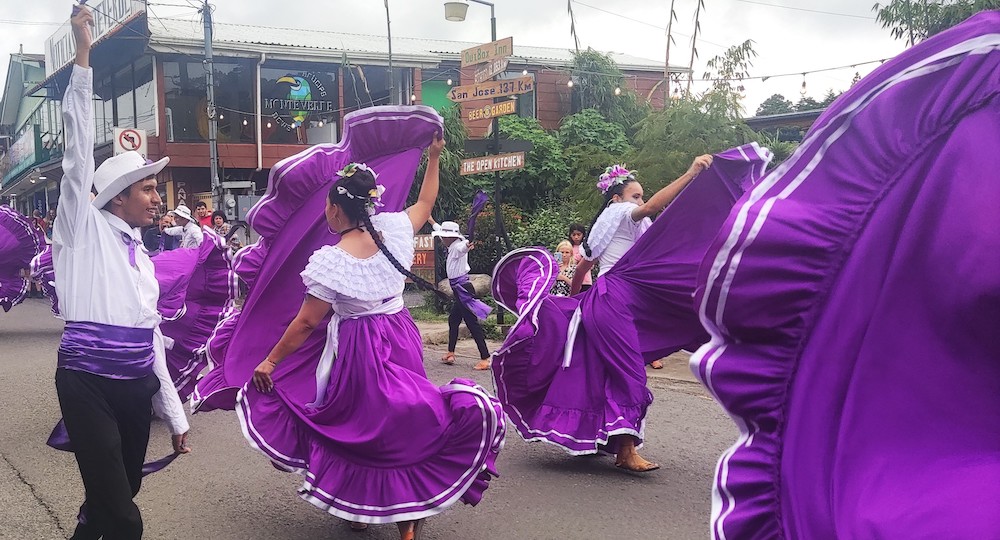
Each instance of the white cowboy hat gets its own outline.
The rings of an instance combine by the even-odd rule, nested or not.
[[[129,151],[107,159],[97,169],[94,176],[94,185],[98,193],[91,203],[98,208],[102,208],[113,198],[136,182],[157,174],[168,164],[169,158],[165,157],[156,162],[147,161],[138,152]]]
[[[181,204],[172,211],[175,216],[180,217],[192,222],[196,221],[191,212],[185,205]]]
[[[448,221],[440,223],[439,227],[435,227],[432,233],[432,237],[445,238],[464,238],[460,231],[459,226],[456,222]]]

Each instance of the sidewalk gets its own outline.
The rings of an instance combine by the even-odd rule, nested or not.
[[[680,351],[663,359],[664,369],[655,370],[647,366],[647,375],[652,381],[659,380],[666,382],[677,382],[701,385],[689,370],[688,363],[691,353]],[[448,326],[447,322],[427,321],[415,321],[423,339],[425,351],[429,360],[435,360],[444,355],[447,349],[448,333]],[[471,339],[468,330],[464,324],[460,326],[459,339],[456,348],[456,364],[462,365],[468,364],[470,368],[479,361],[479,354],[475,344]],[[501,346],[501,342],[488,340],[487,344],[490,351],[495,351]]]

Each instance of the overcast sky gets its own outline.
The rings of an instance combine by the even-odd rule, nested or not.
[[[752,38],[758,56],[750,73],[756,76],[772,76],[766,81],[746,81],[745,107],[751,116],[762,100],[777,92],[796,102],[799,98],[804,72],[889,58],[904,50],[904,42],[892,40],[874,19],[871,0],[704,0],[695,71],[697,78],[703,74],[705,62],[728,47]],[[573,8],[581,45],[663,61],[670,0],[573,0]],[[213,0],[216,21],[385,35],[385,12],[382,0]],[[514,36],[515,52],[517,44],[573,48],[566,0],[495,0],[499,37]],[[443,15],[443,0],[389,0],[394,35],[489,42],[489,8],[472,3],[465,23],[445,22]],[[42,53],[44,40],[68,19],[71,3],[65,0],[32,0],[29,4],[12,0],[1,0],[0,5],[0,54],[17,52],[19,44],[24,44],[24,52]],[[697,0],[674,0],[678,19],[674,24],[675,45],[671,49],[671,64],[688,64]],[[863,76],[876,67],[878,63],[807,75],[807,95],[821,100],[827,89],[846,90],[856,70]],[[196,19],[199,0],[150,0],[150,11],[157,16]],[[0,76],[6,77],[7,61],[0,62]],[[794,76],[774,77],[791,72]]]

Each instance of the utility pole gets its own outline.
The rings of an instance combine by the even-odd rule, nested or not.
[[[388,43],[388,68],[389,90],[389,104],[393,105],[397,104],[396,95],[394,88],[394,78],[392,52],[391,29],[389,6],[389,0],[384,0],[384,2],[386,13],[387,31]]]
[[[204,23],[204,46],[205,56],[204,65],[206,73],[207,110],[208,128],[208,139],[210,155],[210,171],[212,198],[212,211],[222,210],[222,202],[220,180],[218,174],[219,167],[218,158],[218,143],[217,139],[218,131],[217,113],[214,94],[214,71],[212,45],[213,40],[212,21],[212,10],[207,0],[205,0],[201,11]]]

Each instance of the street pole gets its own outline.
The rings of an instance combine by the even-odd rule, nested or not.
[[[501,255],[501,245],[508,251],[511,250],[510,242],[505,231],[502,212],[501,181],[500,172],[494,171],[494,203],[495,225],[496,244],[498,247],[498,263]],[[493,153],[499,155],[500,149],[499,118],[495,115],[491,121],[492,133],[492,139]],[[489,4],[491,11],[491,41],[497,41],[496,21],[494,8],[494,4]],[[497,325],[504,325],[503,309],[497,309]],[[497,99],[493,98],[494,103],[497,103]]]
[[[210,157],[210,172],[213,210],[221,210],[221,191],[218,173],[219,168],[218,159],[218,147],[217,136],[218,132],[217,113],[214,96],[214,73],[212,43],[212,22],[211,7],[207,0],[205,0],[202,10],[204,24],[205,56],[204,64],[206,72],[207,109],[208,129],[208,137]]]
[[[394,78],[392,52],[391,30],[391,26],[388,0],[384,0],[384,2],[386,13],[387,31],[388,43],[388,67],[389,89],[389,104],[393,105],[397,104],[396,95],[394,89]]]

